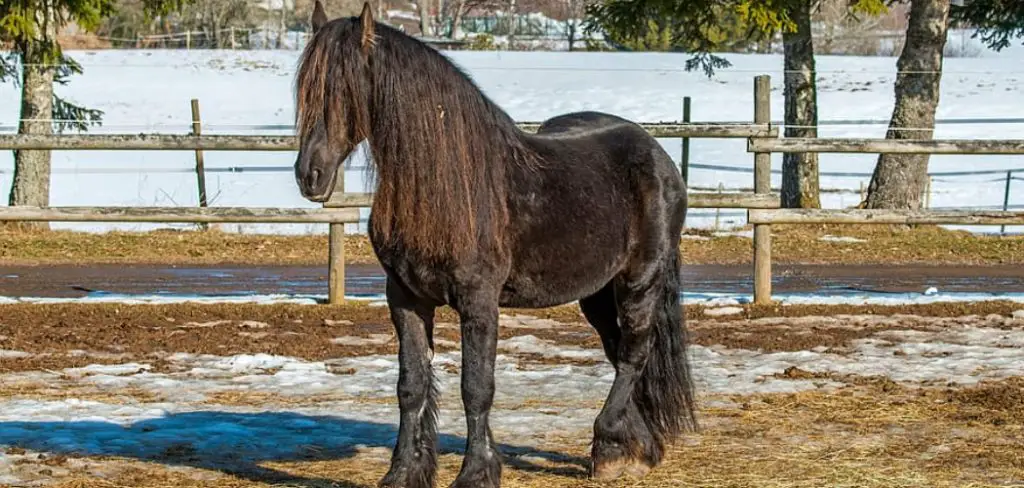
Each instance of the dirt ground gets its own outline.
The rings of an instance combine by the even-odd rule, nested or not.
[[[22,304],[0,305],[0,349],[32,353],[33,357],[0,359],[0,372],[77,367],[92,363],[117,363],[129,360],[156,359],[153,353],[176,352],[225,356],[260,353],[295,357],[313,361],[374,354],[397,354],[397,340],[374,344],[338,344],[330,341],[339,336],[367,338],[394,334],[386,308],[357,303],[343,306],[220,304],[127,305],[119,304]],[[851,341],[893,328],[915,330],[926,326],[914,317],[944,318],[948,321],[929,320],[927,327],[957,324],[956,317],[1009,317],[1024,304],[997,302],[945,303],[907,306],[745,306],[742,313],[717,317],[706,316],[703,307],[684,307],[693,344],[773,352],[810,350],[815,347],[840,348]],[[537,310],[505,310],[506,317],[527,316],[561,323],[559,327],[530,330],[530,334],[559,345],[600,349],[600,340],[586,322],[576,305]],[[435,337],[449,341],[436,345],[439,353],[456,349],[459,338],[456,314],[447,307],[438,312]],[[826,316],[880,316],[895,317],[890,321],[836,327],[820,318],[806,323],[801,317]],[[524,334],[523,329],[506,327],[500,330],[501,340]],[[65,351],[92,351],[106,356],[66,355]]]
[[[701,432],[684,436],[663,464],[644,479],[597,483],[586,478],[589,431],[547,440],[531,450],[548,454],[507,454],[503,476],[504,487],[663,487],[686,486],[772,487],[853,486],[888,487],[931,486],[1018,486],[1024,483],[1024,365],[1018,374],[968,384],[896,382],[886,376],[811,372],[792,366],[763,380],[812,381],[837,385],[796,392],[741,394],[705,393],[701,399]],[[67,370],[89,364],[121,364],[144,361],[159,371],[173,366],[166,355],[179,352],[223,356],[263,353],[314,360],[396,353],[385,308],[368,306],[234,305],[17,305],[0,305],[0,351],[21,351],[25,357],[0,356],[0,399],[67,399],[128,405],[156,405],[169,400],[149,390],[99,388]],[[694,343],[717,351],[738,351],[739,355],[823,352],[839,358],[849,354],[859,341],[875,337],[898,342],[901,335],[955,333],[982,328],[1014,334],[1024,330],[1022,304],[996,302],[889,307],[839,306],[745,307],[736,315],[714,316],[698,306],[685,309]],[[187,446],[171,446],[159,456],[142,459],[41,452],[0,445],[7,469],[26,483],[67,488],[141,486],[182,487],[294,486],[305,487],[371,487],[387,469],[389,448],[369,446],[345,456],[311,450],[306,458],[212,466],[191,454]],[[531,336],[565,349],[599,349],[599,343],[574,306],[537,311],[503,310],[501,339]],[[210,394],[196,404],[297,411],[340,400],[340,393],[288,397],[270,392],[223,391]],[[438,353],[457,349],[458,331],[450,309],[438,313]],[[511,353],[522,364],[587,365],[596,359],[554,357],[528,352]],[[462,457],[451,451],[441,456],[438,486],[446,486],[456,475]],[[66,372],[47,383],[27,381],[21,373]],[[361,400],[397,409],[393,399],[386,396]],[[508,409],[546,407],[542,405],[504,406]],[[600,408],[588,400],[576,408]],[[334,375],[356,374],[342,369]]]

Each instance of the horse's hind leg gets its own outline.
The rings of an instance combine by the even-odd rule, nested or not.
[[[666,444],[686,428],[695,427],[692,392],[686,353],[686,335],[682,327],[678,296],[678,255],[673,249],[658,257],[657,261],[643,264],[617,283],[621,336],[617,350],[616,377],[603,409],[595,421],[592,454],[592,475],[599,479],[614,479],[625,473],[640,476],[661,462]]]
[[[618,362],[617,353],[621,337],[621,333],[618,322],[618,314],[613,285],[609,284],[596,293],[579,301],[581,310],[588,321],[598,333],[601,339],[604,350],[610,362],[615,366]]]
[[[435,308],[417,303],[400,285],[389,279],[387,285],[387,297],[391,315],[399,341],[399,363],[398,398],[400,410],[400,421],[398,439],[392,456],[391,467],[380,483],[381,487],[408,488],[433,488],[436,471],[436,440],[437,390],[433,382],[431,363],[433,348],[432,333]]]

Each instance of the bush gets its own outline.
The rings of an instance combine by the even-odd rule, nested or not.
[[[473,35],[466,47],[467,50],[486,51],[496,50],[497,48],[494,38],[491,34],[485,33]]]

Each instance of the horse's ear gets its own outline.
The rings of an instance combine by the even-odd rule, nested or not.
[[[375,29],[373,16],[371,7],[369,2],[365,2],[360,17],[362,32],[362,45],[365,51],[375,43]]]
[[[314,6],[311,20],[312,30],[314,34],[321,29],[328,21],[328,19],[323,6],[320,0],[316,0]]]

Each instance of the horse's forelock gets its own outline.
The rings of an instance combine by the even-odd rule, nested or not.
[[[302,55],[297,75],[296,88],[297,95],[296,116],[297,135],[302,139],[307,138],[318,123],[323,123],[328,143],[340,148],[347,143],[346,111],[344,104],[356,102],[351,93],[345,92],[349,82],[340,78],[346,71],[340,68],[339,58],[345,59],[340,50],[344,48],[343,32],[336,27],[327,26],[319,31],[311,38]]]

